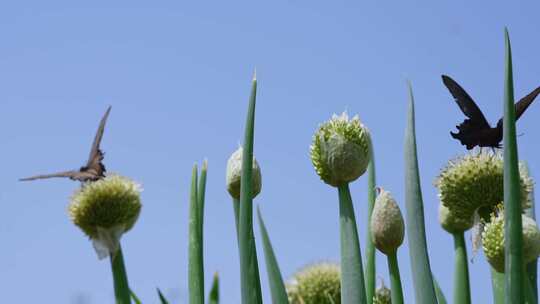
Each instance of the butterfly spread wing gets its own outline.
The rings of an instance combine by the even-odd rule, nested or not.
[[[490,128],[490,126],[480,109],[468,94],[458,83],[448,76],[442,74],[442,79],[444,84],[448,89],[454,98],[455,102],[457,103],[461,110],[468,118],[464,120],[461,124],[457,126],[459,132],[457,133],[450,132],[453,137],[460,140],[462,144],[467,146],[467,149],[471,149],[478,144],[478,139],[476,135],[481,131]]]
[[[86,166],[89,169],[95,171],[97,175],[101,176],[105,171],[105,167],[102,162],[104,155],[100,148],[100,143],[102,139],[107,119],[110,112],[111,108],[110,105],[101,120],[94,139]]]
[[[76,179],[80,173],[81,172],[77,171],[71,170],[73,171],[67,171],[49,174],[47,174],[37,175],[25,178],[21,178],[20,181],[30,181],[40,179],[54,178],[61,177],[67,178]]]
[[[525,111],[532,103],[535,99],[540,93],[540,87],[537,87],[537,88],[527,95],[521,99],[516,103],[515,104],[515,120],[517,121]],[[498,122],[497,126],[502,129],[503,118],[501,118]]]

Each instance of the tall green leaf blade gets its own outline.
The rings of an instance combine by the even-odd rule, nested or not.
[[[201,247],[201,251],[205,251],[203,250],[204,242],[203,244],[204,234],[204,218],[205,196],[206,187],[207,171],[207,160],[204,160],[201,169],[201,173],[199,179],[199,183],[197,191],[198,212],[199,220],[198,218],[199,224],[199,232]]]
[[[217,272],[214,274],[212,286],[210,291],[209,296],[208,304],[219,304],[219,277]]]
[[[405,177],[406,199],[406,222],[412,273],[416,302],[422,304],[437,303],[432,277],[427,249],[425,231],[424,213],[418,165],[415,129],[415,122],[414,99],[410,82],[409,85],[409,98],[408,121],[405,138]]]
[[[142,304],[141,300],[139,299],[135,293],[131,290],[130,291],[131,299],[132,299],[134,303],[135,301],[135,304]]]
[[[511,47],[508,32],[505,28],[505,66],[504,99],[503,136],[504,158],[504,183],[505,243],[505,303],[523,303],[525,299],[524,294],[524,272],[523,251],[522,228],[522,213],[520,195],[521,190],[519,172],[517,144],[516,140],[515,119],[512,66]]]
[[[279,304],[287,304],[289,303],[287,294],[279,266],[265,225],[259,208],[257,208],[257,212],[262,239],[267,271],[270,286],[272,301],[272,303]]]
[[[366,285],[366,295],[368,304],[372,304],[375,291],[376,258],[374,246],[371,235],[371,215],[374,207],[376,196],[376,182],[374,150],[372,140],[370,143],[370,163],[368,167],[368,214],[366,243],[366,267],[365,271]]]
[[[252,191],[253,187],[252,182],[252,173],[253,151],[254,133],[255,111],[257,84],[256,77],[253,77],[252,86],[246,122],[242,165],[241,188],[239,218],[239,238],[241,278],[241,296],[243,304],[251,304],[262,303],[260,288],[260,282],[255,246],[254,242],[253,229]]]
[[[366,297],[361,254],[357,228],[352,200],[348,184],[338,186],[340,210],[340,234],[341,268],[341,303],[358,303],[362,304],[367,303]]]
[[[158,287],[157,290],[158,294],[161,304],[169,304],[169,303],[162,293]]]
[[[192,171],[191,191],[190,196],[189,234],[189,246],[188,257],[189,261],[188,266],[189,304],[204,304],[204,275],[201,239],[200,232],[198,196],[197,192],[198,172],[197,167],[195,164]]]
[[[447,302],[446,298],[435,277],[433,275],[433,279],[436,296],[438,303],[439,304],[447,304]]]

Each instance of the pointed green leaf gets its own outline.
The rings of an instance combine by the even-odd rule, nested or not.
[[[208,304],[219,304],[219,277],[217,272],[214,274],[212,286],[210,291],[209,296]]]
[[[158,295],[160,299],[161,304],[169,304],[169,303],[166,299],[158,287],[157,289]]]
[[[142,304],[142,302],[140,300],[133,291],[130,291],[131,299],[132,297],[133,302],[135,302],[135,304]]]
[[[411,262],[411,267],[416,300],[416,303],[425,304],[437,303],[436,297],[433,284],[426,242],[424,214],[417,155],[415,128],[415,123],[414,100],[411,84],[409,82],[409,98],[408,121],[405,138],[405,179],[406,201],[406,224],[409,243],[409,251]]]
[[[270,239],[259,208],[257,208],[258,219],[261,232],[262,239],[268,277],[269,282],[271,291],[272,303],[281,304],[287,304],[289,303],[287,294],[286,290],[281,273]]]
[[[255,76],[252,82],[252,86],[246,122],[243,150],[240,203],[239,218],[239,243],[240,251],[241,285],[242,304],[255,304],[262,303],[262,299],[260,289],[260,281],[253,232],[252,187],[252,173],[253,151],[254,133],[255,111],[257,84]]]
[[[197,191],[198,210],[199,220],[198,218],[199,224],[199,232],[201,240],[200,239],[201,247],[201,251],[203,251],[203,247],[204,243],[203,244],[204,227],[203,229],[204,223],[204,213],[205,199],[205,195],[207,175],[207,160],[204,160],[201,169],[201,174],[199,178],[199,183]]]
[[[190,198],[189,232],[189,246],[188,257],[189,261],[188,265],[189,303],[191,304],[204,304],[204,274],[201,238],[200,233],[198,194],[197,193],[198,170],[195,164],[192,171],[191,191]]]
[[[447,304],[447,302],[446,298],[435,277],[433,275],[433,279],[436,296],[438,303],[439,304]]]
[[[504,158],[504,185],[505,247],[505,303],[523,303],[525,299],[524,296],[524,273],[521,206],[520,195],[521,190],[518,163],[518,157],[516,136],[512,66],[511,47],[508,32],[505,28],[505,66],[504,99],[503,136]]]

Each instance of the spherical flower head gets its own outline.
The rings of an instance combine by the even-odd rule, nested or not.
[[[340,281],[340,270],[339,265],[332,263],[318,263],[304,268],[295,274],[286,287],[289,297],[289,302],[292,304],[305,304],[309,303],[320,304],[329,304],[333,303],[337,304],[341,304],[341,294],[340,290],[341,286]]]
[[[490,222],[486,224],[482,235],[482,244],[485,256],[494,269],[499,272],[504,272],[505,266],[505,258],[504,223],[504,213],[500,211],[496,214],[492,214]],[[523,239],[523,259],[526,264],[537,258],[540,254],[540,232],[535,221],[531,218],[525,215],[522,215]]]
[[[125,177],[117,175],[109,175],[102,179],[84,185],[74,193],[69,208],[69,214],[73,222],[77,226],[94,241],[94,245],[99,246],[106,247],[110,253],[114,253],[118,245],[118,241],[122,234],[131,229],[135,223],[139,215],[141,208],[140,193],[141,189],[138,184]],[[101,259],[105,253],[100,253],[97,247],[96,248]]]
[[[381,188],[378,196],[377,196],[371,217],[371,221],[370,223],[372,240],[376,248],[383,253],[388,254],[395,252],[402,243],[404,239],[404,221],[399,206],[389,192]]]
[[[458,158],[449,162],[447,166],[441,173],[435,183],[439,191],[440,202],[452,212],[456,217],[466,219],[470,218],[480,208],[488,212],[480,215],[485,219],[504,198],[503,185],[503,160],[500,154],[494,154],[486,152],[475,154],[468,154]],[[524,210],[530,206],[529,194],[532,189],[532,181],[526,172],[522,164],[520,170],[521,196]]]
[[[461,233],[473,227],[474,223],[474,216],[472,215],[467,218],[461,218],[457,216],[453,213],[445,206],[443,204],[439,204],[439,221],[443,229],[452,234],[457,233]]]
[[[314,135],[312,144],[310,148],[312,162],[317,173],[324,182],[335,187],[349,183],[355,180],[363,174],[364,174],[370,161],[370,135],[368,129],[362,124],[356,115],[351,120],[345,112],[341,116],[334,115],[330,120],[322,124]]]
[[[231,196],[235,199],[240,199],[241,176],[242,168],[242,162],[243,148],[239,147],[230,157],[227,162],[226,175],[226,181],[227,189]],[[261,171],[259,165],[257,161],[254,156],[253,160],[252,173],[252,190],[253,198],[257,196],[260,192],[262,187],[262,180]]]
[[[391,290],[384,285],[384,283],[379,287],[377,288],[375,294],[373,298],[373,304],[391,304]]]

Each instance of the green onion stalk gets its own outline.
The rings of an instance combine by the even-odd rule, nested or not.
[[[468,263],[467,252],[464,236],[465,231],[473,227],[474,221],[472,217],[462,218],[456,215],[448,208],[444,204],[439,204],[439,221],[444,230],[451,234],[454,240],[454,258],[455,262],[454,267],[454,294],[453,296],[455,304],[461,303],[466,304],[471,303],[471,298]]]
[[[367,226],[366,263],[365,275],[366,283],[366,295],[368,304],[372,304],[375,291],[375,285],[376,263],[375,248],[371,236],[371,225],[370,225],[372,213],[375,204],[376,192],[375,186],[376,184],[375,163],[373,143],[371,140],[370,145],[370,162],[368,168],[368,216]]]
[[[140,185],[125,177],[117,175],[109,175],[102,179],[86,184],[75,192],[69,207],[69,213],[72,220],[92,241],[99,259],[109,257],[112,269],[116,304],[131,304],[131,297],[123,254],[120,244],[120,239],[122,235],[133,227],[137,220],[141,210],[140,193]]]
[[[328,121],[320,125],[313,138],[313,142],[310,148],[312,162],[317,173],[324,182],[338,189],[340,225],[341,271],[341,303],[367,303],[363,269],[360,246],[353,204],[349,188],[349,184],[365,173],[370,161],[370,135],[368,129],[362,124],[357,115],[351,119],[344,113],[339,116],[335,115]]]

